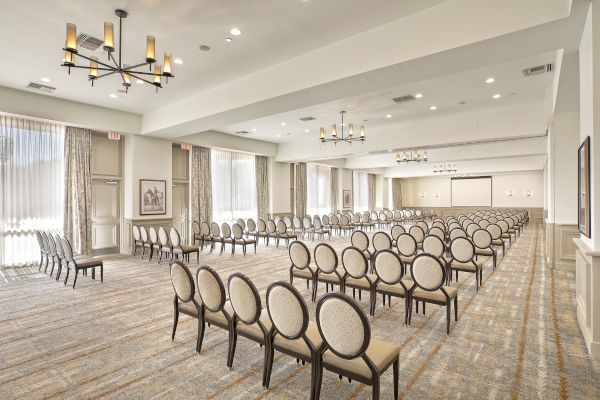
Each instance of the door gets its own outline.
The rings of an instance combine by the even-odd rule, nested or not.
[[[118,254],[120,250],[120,182],[115,180],[92,180],[92,255]]]
[[[188,243],[188,231],[189,227],[188,216],[188,184],[175,183],[173,187],[172,192],[173,206],[172,204],[173,220],[173,227],[179,232],[184,243]]]

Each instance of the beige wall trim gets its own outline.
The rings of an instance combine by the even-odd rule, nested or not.
[[[576,292],[577,318],[587,346],[588,350],[593,358],[600,359],[600,252],[591,250],[579,237],[573,240],[575,246],[576,262]]]
[[[516,208],[494,207],[423,207],[408,205],[403,204],[403,208],[431,208],[435,210],[438,216],[444,217],[449,216],[456,216],[461,214],[465,214],[474,213],[481,210],[489,209],[500,210],[505,209],[507,210]],[[542,220],[543,218],[543,208],[517,207],[517,209],[527,210],[529,214],[531,219]]]
[[[577,225],[573,224],[554,224],[546,222],[546,250],[548,266],[564,270],[575,271],[576,251],[576,246],[573,240],[580,237]]]

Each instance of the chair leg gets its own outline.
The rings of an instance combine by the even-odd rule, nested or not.
[[[393,375],[394,395],[394,399],[398,399],[399,375],[399,358],[396,358],[396,359],[393,364]]]
[[[174,320],[172,332],[172,341],[173,341],[175,336],[177,327],[179,314],[177,304],[177,299],[175,299],[174,312]]]
[[[372,388],[373,393],[372,394],[372,399],[375,400],[379,400],[380,394],[380,378],[378,375],[373,377]]]
[[[267,390],[269,387],[270,379],[272,370],[274,354],[274,349],[272,343],[265,347],[269,347],[268,353],[269,351],[269,356],[267,361],[266,363],[265,380],[265,384],[264,386]]]
[[[228,368],[231,369],[233,364],[234,357],[237,341],[237,334],[234,329],[231,329],[229,340],[230,340],[229,352],[228,361]]]
[[[320,396],[320,392],[322,383],[323,369],[322,363],[316,360],[315,365],[315,372],[314,377],[315,381],[314,388],[314,399],[318,400]],[[317,354],[317,358],[321,357]]]
[[[455,297],[454,300],[454,310],[455,318],[455,322],[457,321],[458,313],[458,297]]]
[[[447,305],[446,303],[447,309],[447,314],[446,312],[447,320],[447,334],[449,335],[450,320],[451,312],[451,304],[450,300],[447,300]]]
[[[68,280],[70,269],[67,264],[67,270],[64,282],[64,285],[66,285]]]
[[[205,328],[205,326],[204,322],[202,318],[198,318],[198,333],[196,351],[198,353],[200,353],[202,345]]]
[[[78,276],[78,270],[79,269],[75,268],[75,275],[74,279],[73,288],[74,290]]]
[[[101,284],[102,282],[103,284],[103,265],[100,266]]]

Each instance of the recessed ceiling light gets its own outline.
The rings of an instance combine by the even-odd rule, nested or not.
[[[282,136],[283,135],[279,134],[277,136],[278,138]]]
[[[241,35],[241,31],[237,28],[232,28],[230,31],[231,34],[235,36],[237,36]]]
[[[144,81],[140,79],[137,79],[136,82],[138,84],[144,84]]]
[[[488,84],[494,83],[495,81],[496,80],[492,77],[488,77],[490,78],[487,78],[485,82]]]
[[[228,42],[232,42],[232,38],[229,38],[229,37],[225,39],[227,43]]]
[[[112,93],[108,96],[112,98],[117,98],[117,95],[113,93]]]
[[[284,126],[286,126],[286,124],[287,123],[283,122],[279,125]]]
[[[498,99],[502,96],[499,94],[495,94],[491,97],[493,97],[493,99]]]
[[[200,45],[199,48],[201,51],[208,51],[210,50],[210,46],[206,45]]]
[[[457,104],[462,105],[466,104],[466,102],[464,99],[463,101],[461,101]]]
[[[392,118],[392,115],[391,114],[388,114],[384,117],[388,119]]]
[[[174,63],[179,65],[183,64],[183,62],[180,58],[176,58],[175,60],[174,58]]]
[[[309,133],[309,129],[305,129],[304,131],[305,133]]]
[[[392,149],[389,149],[386,151],[391,152],[392,152]]]
[[[429,110],[433,111],[437,110],[437,106],[434,105],[430,107]]]
[[[40,80],[43,82],[48,83],[50,83],[51,82],[50,78],[44,77],[43,76]]]
[[[423,94],[421,93],[416,93],[414,97],[417,98],[422,98],[423,96]]]
[[[256,132],[258,130],[256,128],[252,128],[252,132]]]

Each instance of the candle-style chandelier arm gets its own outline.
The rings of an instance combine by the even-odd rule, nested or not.
[[[76,53],[76,56],[79,57],[83,58],[91,62],[95,62],[110,70],[114,70],[116,68],[111,65],[84,55],[80,53]],[[81,68],[89,68],[89,64],[88,66],[81,66]],[[67,49],[63,48],[63,50],[68,51]],[[71,65],[72,68],[76,65]],[[101,71],[103,69],[97,68]]]
[[[150,84],[154,84],[153,82],[143,78],[143,77],[138,76],[139,72],[134,72],[136,73],[129,73],[130,76],[136,79],[138,79],[146,83]],[[149,74],[152,75],[154,74]]]

